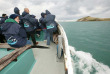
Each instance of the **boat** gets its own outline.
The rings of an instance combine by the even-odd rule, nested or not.
[[[62,26],[59,23],[58,28],[58,32],[54,34],[53,39],[54,37],[54,44],[52,41],[51,43],[48,47],[46,44],[46,41],[43,41],[43,32],[42,30],[40,38],[36,38],[39,43],[40,46],[45,46],[49,48],[33,48],[29,49],[24,52],[13,61],[0,71],[0,74],[73,74],[73,70],[71,56],[68,44],[68,40],[66,36],[66,34]],[[0,59],[9,54],[14,50],[8,50],[7,52],[7,49],[1,48],[0,49]]]

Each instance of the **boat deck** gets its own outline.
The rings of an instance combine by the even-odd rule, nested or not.
[[[64,61],[63,57],[60,59],[57,58],[57,53],[56,44],[52,43],[51,43],[48,49],[43,49],[45,48],[41,49],[43,48],[39,49],[41,48],[34,48],[32,49],[34,54],[34,56],[36,60],[36,62],[33,68],[32,67],[32,72],[31,70],[30,74],[65,74],[64,65]],[[39,44],[40,45],[46,46],[46,42],[42,41],[40,41]]]

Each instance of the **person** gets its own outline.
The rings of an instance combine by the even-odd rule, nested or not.
[[[37,37],[40,37],[40,32],[42,31],[38,31],[42,28],[39,26],[38,18],[37,20],[35,15],[32,15],[30,16],[36,19],[36,29],[34,30],[38,30],[34,32],[37,34]]]
[[[1,28],[2,32],[2,35],[3,33],[6,39],[8,44],[13,47],[18,48],[22,47],[28,44],[30,44],[32,43],[28,40],[27,39],[26,31],[19,25],[19,15],[15,14],[11,14],[9,18],[5,21],[6,22],[1,25],[2,29]]]
[[[28,38],[28,40],[31,36],[33,44],[35,47],[38,43],[37,41],[36,43],[35,35],[36,23],[36,19],[32,17],[29,13],[29,9],[28,8],[24,8],[24,12],[22,13],[24,25],[24,27],[27,33]]]
[[[1,24],[3,24],[4,23],[7,18],[8,20],[8,16],[6,14],[2,14],[2,17],[0,17],[0,41],[1,43],[5,43],[6,40],[5,39],[4,35],[2,33],[1,28]]]
[[[5,43],[4,39],[5,41],[5,38],[3,34],[2,35],[1,27],[1,23],[0,25],[0,43]]]
[[[20,26],[24,28],[23,18],[21,14],[20,16],[20,11],[18,7],[15,7],[14,9],[14,13],[18,15],[19,15],[19,19],[20,21],[19,22]]]
[[[42,21],[46,23],[47,33],[47,45],[50,45],[50,39],[53,43],[53,31],[54,33],[57,29],[57,25],[55,21],[55,15],[52,15],[47,9],[46,11],[46,15],[45,15],[43,20]]]
[[[8,20],[8,18],[7,14],[2,14],[2,18],[1,16],[0,19],[1,17],[0,24],[3,24],[4,23],[7,18]]]
[[[42,29],[44,33],[44,42],[47,38],[46,33],[47,32],[46,29],[46,23],[42,21],[43,19],[46,14],[47,13],[42,12],[41,14],[41,18],[39,19],[40,25],[40,26]]]

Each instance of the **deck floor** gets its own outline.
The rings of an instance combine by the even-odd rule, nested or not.
[[[52,43],[51,43],[49,47],[51,47],[49,49],[45,49],[35,48],[33,50],[34,56],[36,60],[36,62],[31,72],[29,73],[32,74],[65,74],[64,67],[64,63],[63,58],[60,60],[58,59],[56,54],[57,54],[56,44]],[[39,44],[40,45],[46,46],[46,42],[42,41],[40,41]]]

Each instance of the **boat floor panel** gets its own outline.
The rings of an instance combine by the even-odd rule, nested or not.
[[[64,59],[61,59],[60,63],[57,57],[57,53],[56,44],[52,43],[51,43],[49,47],[51,47],[47,49],[37,48],[33,48],[34,58],[35,56],[36,62],[30,74],[64,74],[65,73],[64,68],[64,61],[61,61]],[[39,45],[43,45],[46,46],[46,42],[42,41],[41,42],[40,40]]]

